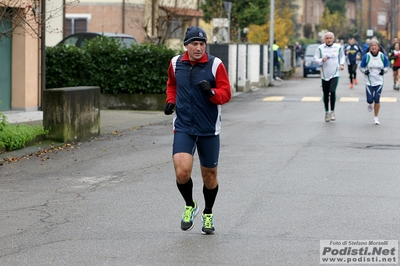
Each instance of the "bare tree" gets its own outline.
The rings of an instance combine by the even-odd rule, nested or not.
[[[131,7],[132,12],[128,12],[127,16],[129,20],[129,27],[136,27],[142,29],[146,34],[147,40],[156,44],[164,45],[168,39],[174,38],[178,38],[177,35],[181,38],[181,29],[192,22],[195,17],[201,17],[202,12],[197,10],[197,2],[190,0],[172,0],[168,2],[164,1],[152,0],[145,8],[135,7]],[[143,14],[140,16],[136,15],[139,13]]]
[[[5,37],[10,37],[18,32],[17,34],[28,34],[33,37],[39,38],[41,34],[41,27],[45,22],[58,16],[63,16],[64,5],[57,6],[52,5],[51,10],[46,10],[46,12],[41,12],[41,4],[40,0],[0,0],[0,38]],[[61,31],[61,29],[52,29],[50,25],[46,25],[46,31],[53,31],[57,30]],[[70,0],[65,5],[69,5],[75,2],[79,2],[79,0]],[[23,31],[17,31],[18,28],[23,28]]]

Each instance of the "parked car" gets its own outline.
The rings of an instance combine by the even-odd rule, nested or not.
[[[80,32],[82,33],[78,33],[70,35],[66,37],[56,45],[59,45],[76,46],[80,48],[82,48],[82,47],[86,41],[93,39],[99,36],[104,36],[109,38],[113,38],[121,40],[123,44],[129,47],[138,44],[136,40],[133,36],[125,34],[114,33],[100,32]]]
[[[321,44],[310,44],[306,47],[303,60],[303,77],[307,77],[308,74],[320,74],[320,66],[318,63],[314,62],[314,57],[317,47]]]

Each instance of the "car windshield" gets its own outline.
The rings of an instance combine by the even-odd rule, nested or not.
[[[308,46],[307,46],[305,54],[305,56],[314,56],[317,48],[320,45],[310,45]]]
[[[130,47],[137,44],[137,41],[136,40],[132,38],[120,37],[115,37],[115,39],[117,39],[121,41],[126,47]]]
[[[66,40],[61,41],[61,43],[67,46],[75,46],[79,38],[79,36],[71,36],[71,37],[64,39]]]

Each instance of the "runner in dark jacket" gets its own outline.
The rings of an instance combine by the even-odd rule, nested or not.
[[[184,44],[187,51],[182,55],[175,56],[171,61],[168,71],[168,76],[164,114],[169,115],[175,112],[173,122],[174,135],[173,148],[173,160],[175,169],[177,186],[186,204],[181,221],[181,229],[185,231],[194,228],[194,219],[199,209],[197,202],[193,199],[192,192],[193,183],[191,178],[195,151],[197,147],[203,183],[203,191],[205,206],[202,216],[202,234],[213,234],[215,230],[212,210],[218,191],[217,169],[220,146],[221,112],[221,105],[228,102],[231,98],[231,87],[225,67],[220,59],[205,52],[207,39],[205,31],[197,26],[187,28]]]
[[[358,84],[357,77],[357,61],[361,59],[361,48],[357,45],[355,40],[354,38],[350,38],[348,42],[349,43],[346,47],[345,49],[346,61],[348,65],[348,69],[350,81],[350,87],[351,89],[354,87],[354,83],[356,85]]]

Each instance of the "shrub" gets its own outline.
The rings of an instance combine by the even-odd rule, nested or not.
[[[13,125],[8,123],[6,119],[5,115],[0,112],[0,150],[10,151],[22,148],[26,145],[25,144],[33,140],[38,136],[47,134],[49,132],[44,130],[43,126],[33,126],[24,124],[18,125]]]
[[[149,44],[137,45],[127,48],[113,38],[97,37],[85,43],[82,49],[75,47],[58,46],[46,48],[46,69],[47,73],[46,78],[46,88],[55,88],[77,86],[99,86],[101,89],[101,93],[110,94],[162,94],[165,92],[167,77],[167,71],[170,60],[177,52],[166,47]]]
[[[82,76],[85,71],[84,68],[87,63],[89,59],[85,51],[74,46],[57,46],[53,47],[46,47],[46,87],[48,88],[71,87],[83,85],[81,84],[82,80]]]

